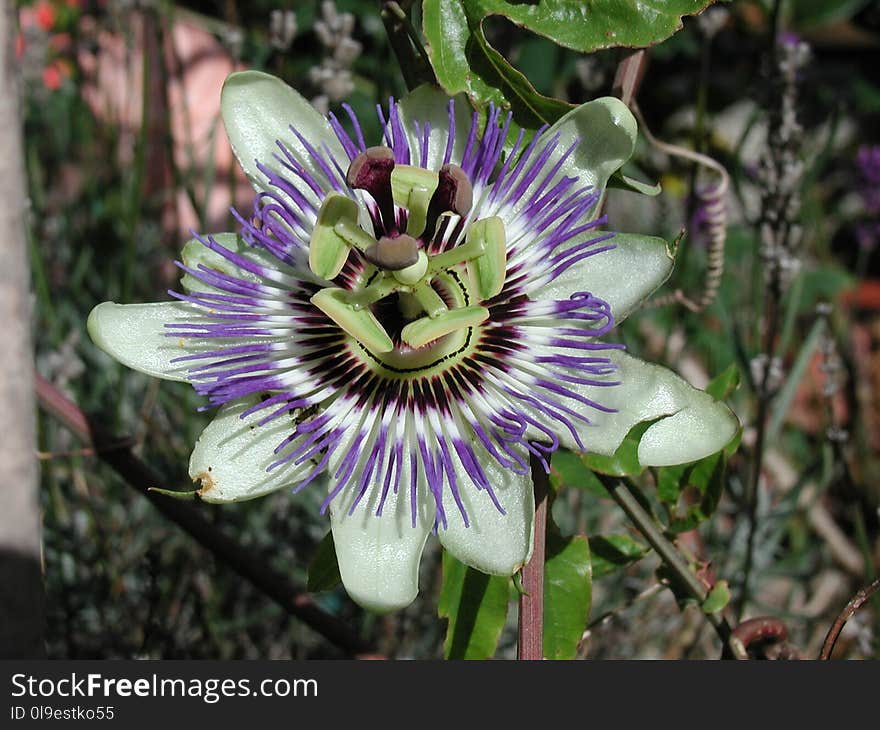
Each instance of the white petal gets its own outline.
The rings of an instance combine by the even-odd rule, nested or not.
[[[613,97],[603,97],[584,104],[569,112],[544,133],[544,139],[548,140],[559,133],[560,144],[556,152],[557,157],[575,141],[580,141],[574,152],[563,165],[559,174],[577,176],[582,183],[591,184],[600,189],[604,189],[609,177],[629,159],[634,149],[637,135],[637,124],[632,114],[623,102]]]
[[[565,399],[565,404],[587,416],[592,423],[587,424],[572,418],[572,422],[587,452],[612,455],[632,428],[639,423],[656,420],[643,435],[638,454],[642,466],[663,466],[691,462],[717,452],[730,442],[738,427],[737,419],[727,406],[689,384],[669,369],[642,361],[618,351],[609,354],[620,370],[609,380],[620,381],[620,385],[603,387],[564,383],[570,390],[603,406],[616,409],[612,414],[598,411],[572,399]],[[581,450],[568,431],[538,411],[518,402],[516,406],[553,430],[564,447],[576,451]],[[538,429],[529,429],[529,436],[536,438],[544,438]],[[563,400],[554,394],[553,399]]]
[[[430,123],[429,148],[427,169],[438,170],[442,166],[446,148],[449,126],[449,118],[448,109],[450,97],[433,85],[422,84],[399,101],[399,110],[402,123],[409,142],[412,158],[412,164],[420,165],[421,135],[417,136],[414,122],[418,122],[423,131],[425,122]],[[454,100],[455,135],[451,157],[451,162],[460,163],[471,124],[472,110],[465,95],[457,95]]]
[[[171,363],[173,359],[198,351],[200,341],[192,338],[169,337],[170,330],[164,326],[171,323],[183,323],[200,317],[198,308],[182,302],[170,302],[122,305],[111,302],[104,302],[93,309],[88,318],[87,329],[95,344],[124,365],[152,376],[170,380],[187,381],[186,371],[193,365],[189,362]]]
[[[194,270],[204,266],[243,280],[258,283],[262,279],[253,273],[239,268],[225,257],[209,248],[197,239],[192,239],[184,245],[181,254],[182,262]],[[266,251],[247,245],[236,233],[220,233],[211,236],[218,244],[258,265],[274,270],[279,269],[282,265],[278,260]],[[190,292],[220,291],[219,289],[203,282],[188,273],[184,273],[181,279],[181,285]]]
[[[738,426],[737,419],[727,406],[689,384],[667,368],[645,362],[618,352],[611,357],[618,365],[621,385],[609,387],[594,387],[578,386],[577,391],[608,407],[617,408],[614,414],[593,413],[589,414],[594,424],[577,429],[588,451],[608,455],[613,454],[632,427],[641,422],[661,419],[651,426],[643,437],[644,449],[640,446],[639,459],[643,466],[658,466],[690,462],[717,452],[732,439]]]
[[[386,612],[404,608],[412,602],[418,593],[418,576],[420,559],[434,520],[434,505],[422,477],[417,492],[417,523],[412,525],[408,450],[404,450],[405,464],[398,492],[389,491],[380,516],[376,515],[383,485],[382,479],[375,476],[368,492],[350,515],[349,511],[356,496],[356,489],[350,489],[336,497],[330,506],[331,526],[342,582],[350,597],[361,606],[375,612]],[[338,464],[347,451],[347,445],[341,448],[330,462],[331,488]]]
[[[208,502],[231,502],[249,500],[288,486],[293,487],[309,474],[314,466],[310,461],[301,465],[285,464],[268,472],[268,467],[279,458],[273,451],[294,429],[291,416],[282,415],[262,427],[256,423],[269,412],[262,410],[243,419],[240,414],[259,401],[255,399],[244,399],[223,407],[201,435],[191,455],[188,472],[192,479],[201,481],[200,498]]]
[[[257,161],[272,169],[281,169],[274,156],[280,153],[275,141],[281,140],[313,174],[320,183],[324,179],[312,157],[289,127],[293,126],[317,151],[323,152],[323,144],[327,145],[335,158],[341,161],[348,159],[327,120],[300,94],[276,77],[258,71],[244,71],[231,74],[224,84],[221,96],[221,112],[228,137],[239,163],[258,190],[265,188],[265,176],[256,168]],[[298,185],[304,194],[314,197],[305,185]]]
[[[633,234],[616,234],[610,241],[616,248],[592,256],[574,264],[564,271],[556,279],[529,293],[532,300],[567,300],[575,292],[589,292],[609,303],[615,318],[615,323],[619,323],[663,283],[672,271],[674,260],[664,239]]]
[[[459,491],[469,519],[469,527],[465,526],[447,485],[445,486],[444,501],[448,523],[447,529],[438,528],[438,536],[442,545],[460,561],[485,573],[496,575],[512,575],[526,563],[531,555],[533,543],[534,505],[533,483],[530,474],[519,475],[501,466],[481,449],[486,458],[480,460],[486,476],[506,514],[501,513],[485,491],[480,491],[468,481],[463,483],[459,478]]]
[[[589,185],[603,192],[608,178],[627,161],[633,152],[637,135],[637,125],[631,113],[620,100],[608,96],[584,104],[569,112],[540,136],[532,155],[532,160],[558,135],[558,142],[542,168],[549,172],[570,148],[577,142],[575,149],[565,160],[549,182],[544,181],[544,175],[538,175],[519,199],[503,205],[501,200],[494,206],[487,206],[471,215],[482,217],[498,214],[506,221],[511,221],[530,203],[540,184],[548,189],[564,177],[577,178],[576,189]],[[598,202],[584,220],[596,218],[601,207]]]
[[[668,466],[690,462],[716,452],[731,440],[739,425],[731,411],[700,390],[691,397],[689,406],[676,414],[652,424],[640,439],[638,450],[638,457],[641,464],[647,466]]]

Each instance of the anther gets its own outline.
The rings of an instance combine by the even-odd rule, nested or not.
[[[399,165],[392,171],[391,178],[392,195],[395,204],[407,210],[407,218],[406,233],[412,236],[420,236],[425,229],[428,209],[434,193],[439,183],[439,177],[438,173],[422,168],[409,165]]]
[[[452,164],[445,164],[439,172],[439,183],[430,202],[428,209],[424,238],[428,240],[434,236],[436,227],[440,216],[445,213],[454,213],[462,217],[466,216],[471,210],[473,203],[473,187],[467,175],[459,166]]]
[[[452,164],[445,164],[440,171],[440,181],[436,195],[442,195],[441,201],[446,207],[442,212],[451,211],[463,217],[471,210],[473,203],[473,188],[467,175],[459,166]]]
[[[481,306],[469,306],[449,310],[438,314],[433,317],[427,316],[411,322],[405,326],[401,332],[401,339],[411,347],[418,348],[455,331],[478,325],[489,318],[489,310]]]
[[[357,229],[357,223],[359,210],[356,202],[350,198],[339,194],[331,194],[324,201],[318,213],[316,224],[310,240],[309,251],[309,268],[321,279],[332,280],[340,273],[348,257],[349,250],[348,241],[335,230],[337,225],[348,222],[350,228]]]
[[[395,167],[394,152],[388,147],[377,146],[369,148],[357,155],[349,166],[346,176],[346,181],[351,188],[363,190],[369,193],[375,200],[379,206],[385,231],[389,231],[395,222],[394,209],[391,186],[391,174]],[[381,231],[376,231],[377,237]]]
[[[369,148],[357,155],[351,163],[347,171],[346,180],[349,186],[355,189],[362,189],[371,192],[373,187],[378,183],[385,183],[389,181],[391,172],[394,167],[394,152],[388,147],[377,146]]]
[[[382,270],[393,271],[403,270],[419,262],[419,256],[420,248],[417,240],[406,234],[402,234],[394,238],[384,236],[377,242],[364,251],[365,258]]]

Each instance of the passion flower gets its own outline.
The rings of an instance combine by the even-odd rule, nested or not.
[[[525,143],[522,134],[509,144],[511,119],[493,108],[483,123],[463,102],[424,86],[379,112],[385,138],[368,147],[356,115],[346,107],[350,132],[332,114],[327,120],[280,80],[255,71],[230,75],[221,94],[223,118],[233,150],[257,191],[252,214],[238,216],[240,232],[195,238],[182,249],[182,290],[171,303],[98,305],[88,320],[96,344],[127,366],[158,377],[189,382],[219,411],[194,448],[189,469],[204,501],[227,502],[253,498],[286,487],[296,492],[313,483],[329,484],[326,499],[342,580],[352,598],[375,611],[407,606],[418,592],[418,562],[430,532],[458,559],[487,573],[510,575],[530,558],[534,506],[530,460],[547,467],[549,455],[559,447],[611,455],[634,425],[653,420],[641,439],[637,456],[645,466],[692,462],[723,447],[733,435],[737,421],[726,407],[663,368],[641,362],[602,338],[668,276],[673,262],[663,239],[610,232],[599,208],[608,178],[631,156],[636,136],[636,122],[623,104],[609,97],[584,104]]]

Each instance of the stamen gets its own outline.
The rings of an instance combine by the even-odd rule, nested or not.
[[[394,238],[383,237],[364,251],[364,255],[366,259],[381,269],[391,271],[401,271],[418,263],[420,250],[418,242],[409,235],[403,234]]]
[[[451,211],[463,217],[471,210],[473,203],[473,187],[466,173],[458,165],[448,164],[442,167],[440,173],[440,186],[437,192],[445,194],[446,211]]]
[[[421,307],[430,318],[435,319],[448,311],[448,308],[443,300],[428,282],[424,282],[413,289],[413,294]]]
[[[358,310],[369,306],[385,298],[397,290],[399,285],[397,280],[393,276],[380,275],[373,283],[362,289],[349,292],[347,300],[354,309]]]
[[[461,329],[478,325],[489,317],[489,310],[481,306],[470,306],[449,310],[433,318],[427,316],[405,325],[401,333],[401,337],[405,343],[414,348],[419,348],[441,337]]]
[[[467,175],[459,166],[452,164],[444,164],[439,173],[439,183],[429,205],[425,230],[426,234],[431,233],[436,229],[437,222],[440,216],[445,213],[454,213],[462,217],[466,216],[473,206],[473,188]]]
[[[384,353],[391,352],[394,346],[392,341],[380,323],[368,308],[357,308],[348,301],[348,291],[336,288],[324,288],[311,297],[310,301],[347,333],[372,352],[377,353]]]
[[[474,222],[467,234],[467,243],[479,241],[484,251],[482,255],[467,262],[468,273],[474,288],[481,300],[488,300],[500,293],[503,288],[506,277],[506,236],[504,224],[499,217],[495,216]]]
[[[376,239],[357,225],[357,223],[347,219],[338,221],[334,226],[333,230],[350,245],[361,251],[365,251],[376,242]]]
[[[309,244],[309,267],[314,274],[322,279],[331,280],[340,273],[348,257],[349,249],[347,241],[336,232],[335,227],[337,223],[344,221],[357,225],[359,209],[355,201],[343,195],[331,194],[324,201],[318,214],[316,225]]]
[[[425,231],[428,209],[433,195],[439,184],[439,174],[435,172],[421,168],[408,165],[397,165],[391,173],[391,184],[393,200],[399,206],[408,209],[407,233],[413,236],[419,236]]]
[[[372,196],[378,205],[380,210],[383,224],[386,231],[390,230],[395,221],[393,200],[391,188],[391,176],[395,167],[394,152],[388,147],[379,146],[369,148],[356,156],[349,166],[346,176],[346,180],[350,188],[364,190]]]
[[[464,243],[431,257],[429,263],[429,272],[434,273],[438,273],[443,270],[448,269],[457,265],[477,258],[483,255],[485,251],[485,243],[481,236],[473,236],[469,235]]]

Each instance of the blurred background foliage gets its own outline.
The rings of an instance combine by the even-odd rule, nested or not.
[[[717,301],[701,314],[674,306],[647,308],[627,321],[619,335],[633,353],[669,365],[701,388],[713,380],[743,422],[742,446],[716,474],[713,467],[659,474],[621,467],[651,497],[649,506],[708,588],[723,578],[734,591],[729,611],[743,617],[771,615],[784,621],[792,644],[814,657],[832,620],[855,589],[877,576],[880,453],[880,6],[863,0],[734,1],[685,19],[683,30],[653,48],[637,101],[656,136],[707,153],[725,164],[734,180],[728,202],[727,269]],[[92,346],[85,332],[86,315],[97,302],[161,300],[178,279],[173,261],[190,231],[230,230],[229,204],[249,210],[249,188],[233,164],[218,117],[219,85],[232,69],[251,66],[278,74],[325,110],[351,103],[373,140],[381,132],[372,108],[406,91],[373,0],[142,2],[41,0],[20,3],[18,53],[23,77],[37,370],[131,444],[168,481],[155,487],[184,490],[190,449],[210,416],[190,387],[149,379],[119,365]],[[340,650],[290,617],[188,538],[50,417],[40,416],[49,656],[79,658],[295,658],[340,656]],[[655,557],[579,458],[562,453],[553,460],[554,518],[562,534],[590,537],[593,605],[577,654],[589,658],[714,657],[718,644],[698,606],[678,606]],[[796,74],[800,208],[792,213],[799,239],[780,309],[780,329],[769,358],[761,338],[765,290],[761,254],[761,161],[768,156],[768,112],[778,103],[773,47],[803,42],[810,52]],[[615,190],[607,207],[614,228],[675,237],[686,227],[672,284],[686,291],[699,290],[707,262],[699,217],[702,177],[689,162],[672,159],[642,140],[628,174],[664,187],[656,199]],[[321,496],[308,490],[295,498],[283,492],[250,503],[196,508],[264,560],[305,588],[308,568],[328,525],[317,511]],[[542,94],[575,103],[609,93],[621,52],[615,48],[587,55],[569,51],[497,17],[485,22],[487,38]],[[356,608],[339,587],[314,594],[315,601],[394,657],[442,657],[446,623],[437,617],[443,562],[437,545],[428,544],[419,600],[399,614],[377,618]],[[840,656],[865,657],[876,653],[880,615],[875,604],[855,615],[839,645]],[[749,519],[748,488],[755,457],[757,399],[768,368],[775,380],[753,520]],[[497,657],[515,653],[515,610],[500,614]],[[747,568],[744,557],[753,523],[754,560]],[[742,606],[744,571],[750,591]]]

